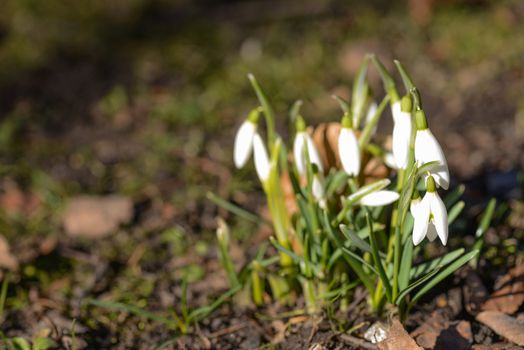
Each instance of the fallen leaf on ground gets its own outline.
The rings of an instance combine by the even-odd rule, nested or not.
[[[507,339],[520,346],[524,346],[524,322],[518,320],[501,312],[495,311],[484,311],[477,315],[476,319],[490,328],[495,332],[501,336]]]
[[[113,232],[122,224],[128,223],[132,219],[133,213],[133,203],[129,198],[116,195],[111,195],[107,196],[80,196],[70,200],[64,212],[62,221],[65,230],[68,235],[76,237],[101,238],[106,236]]]
[[[417,344],[425,348],[436,349],[451,349],[456,350],[465,349],[469,349],[473,340],[470,322],[466,321],[451,322],[440,312],[435,310],[427,321],[412,332],[411,336],[416,340]]]
[[[0,268],[5,268],[11,270],[16,270],[18,267],[18,261],[15,256],[11,254],[9,245],[7,241],[4,237],[0,235]]]
[[[485,311],[499,311],[508,314],[512,314],[516,312],[524,301],[524,264],[520,264],[512,269],[496,283],[495,290],[483,305],[482,310]]]
[[[398,320],[394,320],[391,326],[388,331],[388,334],[385,340],[377,344],[379,350],[418,350],[423,348],[418,346],[414,339],[411,338],[402,325]]]

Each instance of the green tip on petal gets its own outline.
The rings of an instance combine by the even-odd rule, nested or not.
[[[298,116],[297,116],[295,124],[296,130],[297,133],[306,131],[306,125],[304,120],[300,115]]]
[[[412,196],[412,200],[416,200],[421,198],[419,191],[415,189],[413,192]]]
[[[428,176],[426,186],[426,190],[431,193],[436,192],[436,186],[435,181],[433,177],[434,176]]]
[[[318,164],[312,163],[311,165],[312,167],[312,171],[314,175],[315,173],[315,175],[319,173],[319,169],[317,165]]]
[[[353,125],[352,119],[349,113],[346,112],[343,117],[341,123],[343,128],[345,128],[352,129]]]
[[[249,113],[247,120],[256,125],[258,122],[261,110],[262,110],[261,107],[258,107],[254,109]]]
[[[417,130],[423,130],[428,129],[426,116],[423,110],[417,110],[415,113],[415,118],[416,126]]]
[[[403,96],[401,100],[401,108],[402,112],[406,112],[411,113],[413,106],[412,98],[410,94]]]

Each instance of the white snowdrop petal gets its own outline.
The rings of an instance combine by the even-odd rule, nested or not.
[[[416,217],[417,214],[416,214],[421,202],[421,200],[419,199],[412,199],[410,203],[410,211],[412,216],[415,217]]]
[[[444,154],[440,145],[432,133],[428,128],[424,130],[418,130],[416,134],[415,145],[415,159],[419,165],[437,160],[440,163],[429,170],[434,176],[436,182],[441,188],[448,189],[450,180],[447,162]]]
[[[433,242],[438,236],[438,232],[437,234],[436,228],[433,222],[431,220],[428,225],[427,234],[426,236],[430,242]]]
[[[416,245],[420,244],[426,235],[428,229],[430,213],[430,206],[427,199],[427,194],[422,200],[417,207],[416,212],[416,216],[414,216],[414,226],[412,235],[413,243],[416,247]]]
[[[390,204],[398,200],[399,196],[398,192],[384,190],[380,191],[373,192],[363,197],[360,201],[360,205],[371,206],[382,206]]]
[[[297,170],[300,175],[304,175],[306,172],[306,168],[304,160],[304,151],[305,141],[304,132],[300,132],[295,135],[294,145],[293,146],[293,151],[295,163]]]
[[[256,125],[249,121],[244,121],[238,130],[235,136],[234,147],[234,163],[237,168],[241,168],[245,165],[249,158],[252,152],[253,144],[253,138],[256,131]]]
[[[360,152],[357,139],[352,129],[346,128],[342,128],[338,140],[338,147],[341,163],[344,170],[348,175],[353,176],[357,176],[360,171]]]
[[[306,133],[305,135],[306,143],[308,148],[308,152],[309,158],[311,162],[312,163],[317,165],[319,172],[323,172],[323,168],[321,160],[317,149],[310,135]]]
[[[319,201],[323,199],[324,195],[324,188],[321,181],[320,180],[318,175],[316,175],[313,177],[312,188],[312,192],[316,200]]]
[[[409,145],[412,127],[411,116],[409,113],[401,111],[400,102],[395,102],[392,106],[392,111],[394,123],[392,138],[392,149],[397,167],[401,169],[405,169],[407,165],[409,152]]]
[[[255,168],[259,178],[261,181],[265,181],[269,178],[270,166],[269,158],[264,144],[259,134],[255,133],[253,140],[254,154],[254,158]]]
[[[448,222],[447,211],[445,206],[443,202],[436,192],[428,194],[432,197],[430,197],[430,209],[432,216],[432,220],[435,226],[438,235],[443,245],[446,245],[448,237]]]

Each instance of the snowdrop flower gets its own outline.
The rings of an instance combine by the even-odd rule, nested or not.
[[[255,133],[253,138],[254,158],[255,168],[258,176],[261,182],[266,182],[269,178],[270,168],[270,164],[268,154],[265,146],[259,134]]]
[[[396,191],[382,190],[381,191],[377,191],[366,195],[360,200],[360,204],[366,206],[370,206],[374,207],[379,206],[384,206],[392,203],[399,199],[399,195]]]
[[[447,162],[441,147],[439,143],[427,126],[427,123],[424,111],[420,110],[415,113],[417,128],[415,142],[415,159],[418,166],[420,166],[426,163],[436,161],[439,163],[429,169],[429,173],[433,176],[437,185],[445,189],[448,189],[450,180],[449,172]]]
[[[235,137],[234,144],[234,163],[237,168],[242,168],[247,162],[252,153],[254,137],[256,133],[258,120],[259,116],[259,109],[256,109],[251,112],[246,120],[242,124],[238,130]]]
[[[407,167],[412,127],[411,115],[409,111],[411,110],[411,100],[409,96],[404,96],[401,101],[397,101],[392,104],[391,108],[394,124],[392,136],[392,149],[396,164],[398,169],[404,169]]]
[[[341,163],[344,170],[349,176],[358,176],[361,166],[359,145],[352,127],[352,122],[350,116],[346,113],[343,118],[341,123],[342,127],[338,139],[338,147]]]
[[[438,235],[443,245],[446,245],[448,237],[448,221],[446,207],[436,191],[435,179],[430,175],[427,179],[427,192],[422,200],[416,199],[411,202],[410,210],[414,218],[413,239],[413,244],[417,245],[421,243],[425,236],[431,241],[435,240]]]
[[[320,157],[316,147],[311,137],[307,132],[304,120],[299,116],[296,123],[297,134],[296,132],[293,148],[295,163],[299,174],[303,176],[307,173],[306,156],[305,149],[307,146],[307,150],[310,162],[318,167],[318,168],[321,173],[323,169]]]

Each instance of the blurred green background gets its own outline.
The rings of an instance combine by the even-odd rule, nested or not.
[[[189,252],[206,255],[215,225],[216,207],[204,197],[209,190],[254,211],[263,203],[260,197],[250,195],[259,188],[252,167],[237,172],[232,165],[232,138],[238,126],[257,102],[245,75],[255,73],[277,111],[281,135],[287,135],[287,112],[295,100],[304,99],[303,114],[309,124],[340,120],[340,111],[331,94],[349,97],[352,79],[366,53],[376,53],[393,72],[392,60],[397,57],[409,70],[422,94],[431,127],[445,148],[454,181],[479,181],[489,195],[506,196],[504,189],[491,189],[485,174],[518,172],[524,163],[524,2],[517,0],[413,0],[409,1],[277,0],[224,1],[220,0],[101,0],[79,1],[57,0],[1,0],[0,11],[0,229],[24,267],[19,288],[9,296],[7,306],[20,309],[31,304],[27,289],[36,285],[42,293],[64,274],[73,276],[63,289],[63,300],[106,292],[115,298],[143,307],[155,284],[170,274],[173,266],[189,266],[196,281],[203,275],[201,267],[172,260]],[[130,225],[112,237],[109,243],[85,243],[63,238],[60,215],[68,198],[83,194],[119,193],[132,199],[135,215]],[[109,265],[110,277],[105,286],[84,286],[87,291],[77,294],[72,286],[85,280],[85,274],[94,273],[68,251],[70,246],[104,261],[117,261],[117,267]],[[58,249],[45,261],[26,254],[33,241],[49,236],[58,238]],[[237,236],[246,238],[254,229],[251,225],[228,218]],[[378,100],[384,95],[377,73],[370,68],[370,80]],[[143,274],[126,265],[139,248]],[[389,111],[381,120],[381,132],[391,133]],[[79,317],[79,311],[72,306],[67,317]],[[110,330],[113,323],[102,321]]]

